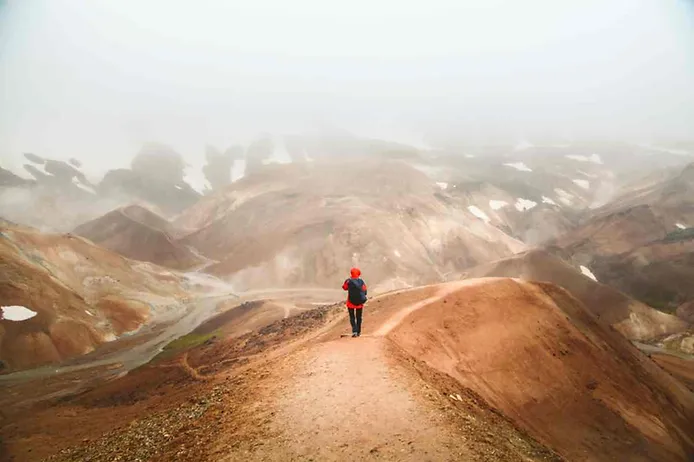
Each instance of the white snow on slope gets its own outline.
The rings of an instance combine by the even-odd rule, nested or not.
[[[468,158],[474,158],[475,156],[471,154],[466,154],[465,157]]]
[[[489,205],[492,210],[498,210],[504,207],[508,206],[508,202],[500,200],[489,200]]]
[[[394,249],[394,255],[397,257],[401,257],[401,253],[396,249],[395,251]]]
[[[23,321],[32,318],[37,315],[37,313],[25,307],[21,306],[3,306],[1,308],[2,312],[0,318],[5,320],[12,321]]]
[[[522,162],[518,162],[514,163],[508,163],[502,164],[505,166],[517,169],[518,170],[524,172],[532,172],[532,169],[531,169],[526,165]]]
[[[235,159],[232,165],[231,172],[231,181],[234,182],[239,180],[245,176],[246,164],[246,159]]]
[[[536,202],[522,198],[518,198],[515,204],[515,208],[519,211],[524,211],[529,210],[535,207],[537,204]]]
[[[179,190],[182,190],[183,188],[181,186],[177,185],[174,187]]]
[[[542,202],[547,204],[554,205],[558,205],[555,201],[550,198],[546,196],[542,196]]]
[[[72,179],[72,183],[79,188],[83,190],[92,194],[97,194],[95,190],[89,186],[84,184],[80,181],[78,177],[73,177]]]
[[[448,183],[444,182],[439,182],[435,183],[443,190],[446,190],[448,187]]]
[[[474,215],[478,218],[486,222],[487,224],[490,220],[490,218],[482,210],[475,206],[468,206],[468,210]]]
[[[582,170],[579,170],[576,172],[589,178],[595,179],[600,177],[599,176],[599,175],[586,172]]]
[[[530,148],[534,147],[534,145],[526,140],[521,140],[513,147],[514,151],[524,151]]]
[[[603,163],[601,157],[597,154],[592,154],[591,156],[575,155],[566,155],[565,157],[569,159],[578,161],[583,162],[590,162],[601,165]]]
[[[211,191],[212,188],[209,182],[205,176],[202,169],[202,165],[195,166],[191,165],[187,165],[184,171],[184,176],[183,180],[197,192],[203,196],[207,191]]]
[[[582,274],[592,279],[597,282],[597,279],[590,269],[584,266],[580,266],[580,267]]]
[[[292,163],[292,159],[286,148],[284,141],[280,139],[274,139],[274,148],[272,156],[266,159],[263,159],[262,163],[265,165],[274,163],[281,164],[287,164]]]
[[[572,205],[574,196],[564,190],[559,188],[555,188],[555,192],[559,195],[559,200],[566,205],[570,206]]]
[[[689,228],[685,225],[680,223],[677,223],[676,225],[679,229],[683,230]]]
[[[679,149],[674,149],[670,148],[646,144],[636,144],[636,146],[660,152],[672,154],[677,155],[688,155],[691,153],[685,150]]]
[[[32,164],[25,164],[33,167],[41,173],[46,176],[54,176],[52,173],[48,172],[45,168],[45,164],[38,164],[30,163]],[[35,179],[39,179],[41,178],[37,178]]]
[[[587,190],[590,189],[590,182],[586,180],[578,179],[574,179],[573,182],[574,183],[580,187]]]
[[[0,155],[0,168],[2,168],[9,171],[15,175],[25,180],[35,181],[34,176],[29,173],[24,167],[24,165],[26,162],[26,158],[22,155],[15,155],[5,152]]]

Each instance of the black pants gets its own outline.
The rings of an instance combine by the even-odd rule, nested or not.
[[[350,323],[352,328],[352,332],[359,334],[361,333],[362,317],[363,308],[361,309],[348,308],[349,315],[350,319]]]

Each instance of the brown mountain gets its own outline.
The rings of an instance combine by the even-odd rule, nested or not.
[[[694,299],[694,287],[691,283],[694,277],[694,170],[693,164],[683,169],[653,175],[629,187],[616,199],[589,216],[581,226],[547,245],[549,251],[577,265],[582,265],[590,269],[599,280],[659,309],[674,313],[677,307]]]
[[[176,269],[184,269],[192,267],[201,263],[203,259],[184,245],[177,243],[172,236],[176,231],[170,222],[141,206],[132,205],[117,209],[101,217],[79,226],[74,230],[75,234],[82,236],[103,247],[132,259],[151,262],[159,265]]]
[[[682,332],[687,329],[687,323],[674,316],[656,310],[645,304],[633,299],[609,286],[597,282],[558,258],[540,250],[534,250],[472,269],[467,273],[467,277],[512,277],[527,280],[550,282],[567,290],[585,305],[586,309],[602,323],[613,327],[630,340],[649,340],[671,334]]]
[[[686,387],[629,344],[619,333],[600,323],[568,292],[552,284],[523,282],[502,278],[484,278],[416,288],[373,298],[368,305],[362,338],[342,338],[348,324],[343,308],[320,307],[238,336],[223,325],[264,310],[261,304],[243,305],[221,315],[178,343],[183,350],[171,350],[158,361],[27,413],[16,403],[36,382],[11,387],[0,399],[10,410],[0,433],[8,454],[19,460],[44,460],[54,455],[57,460],[110,460],[126,452],[142,459],[227,460],[428,460],[551,461],[572,460],[687,461],[694,450],[694,396]]]
[[[175,311],[174,307],[181,307],[180,300],[187,295],[179,277],[153,265],[136,263],[96,246],[84,239],[73,235],[44,234],[34,230],[3,224],[0,230],[0,293],[4,314],[0,322],[0,359],[7,369],[21,369],[58,361],[90,352],[100,344],[114,340],[122,334],[136,330],[145,323],[156,318],[160,311]],[[17,313],[31,315],[25,319],[13,319]]]
[[[267,166],[257,173],[244,178],[222,191],[206,197],[177,218],[174,225],[191,233],[180,242],[197,248],[206,256],[219,262],[207,270],[224,277],[240,288],[327,286],[338,285],[351,265],[360,265],[372,288],[381,290],[444,280],[447,274],[522,250],[524,245],[479,219],[421,172],[403,162],[371,160],[358,157],[347,163],[333,161]]]

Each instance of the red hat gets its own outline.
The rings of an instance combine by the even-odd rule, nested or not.
[[[351,268],[350,273],[350,274],[352,278],[358,278],[361,274],[361,272],[359,268],[353,267],[355,268]]]

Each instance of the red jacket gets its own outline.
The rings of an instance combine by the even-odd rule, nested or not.
[[[353,309],[362,309],[364,305],[362,304],[358,305],[354,304],[350,301],[348,296],[346,303],[346,307]],[[357,279],[362,274],[358,268],[351,268],[350,274],[352,279]],[[349,290],[349,278],[343,284],[342,288],[346,291]],[[362,286],[361,290],[365,293],[367,292],[367,287],[365,283]]]

